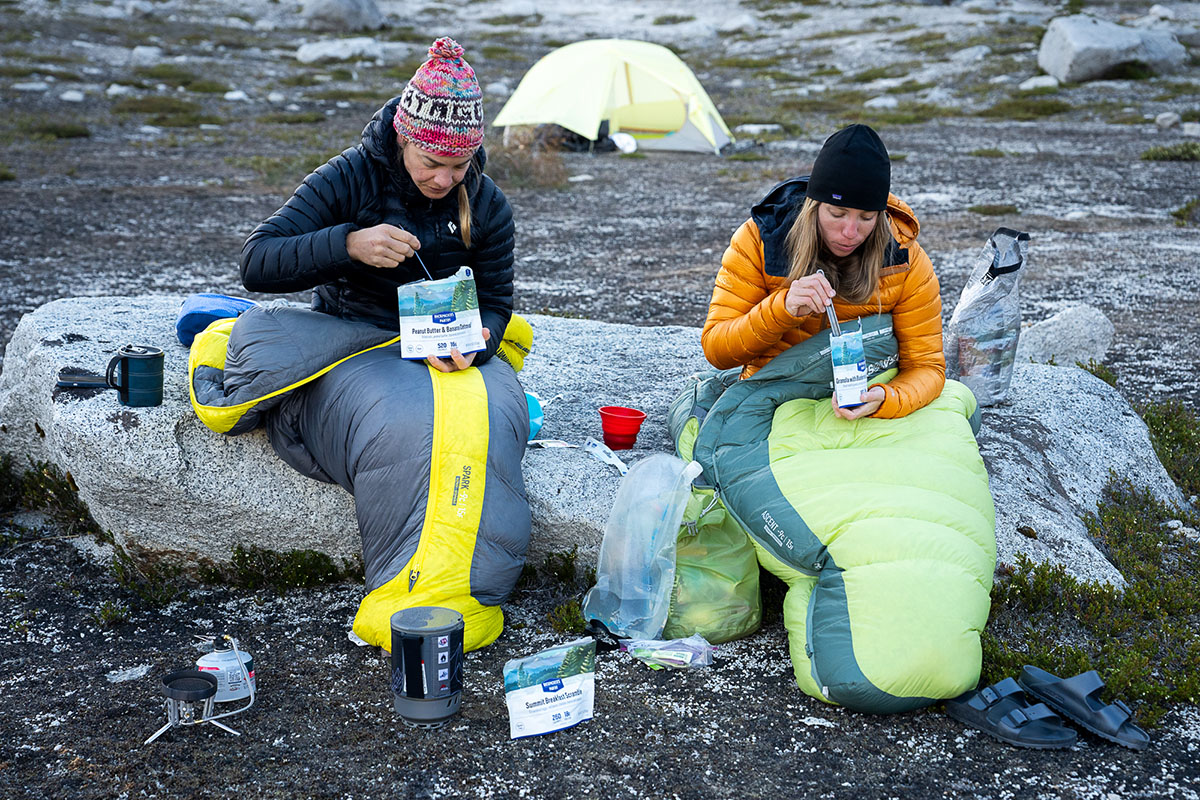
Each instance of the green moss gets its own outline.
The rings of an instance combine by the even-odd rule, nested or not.
[[[782,54],[773,56],[760,57],[738,56],[723,56],[713,59],[709,64],[713,67],[747,69],[759,69],[778,66],[784,59]]]
[[[634,151],[627,153],[622,153],[618,156],[623,159],[634,159],[634,160],[647,158],[646,154],[640,151]]]
[[[498,26],[515,25],[530,27],[539,25],[542,21],[542,16],[536,13],[531,15],[516,14],[502,15],[483,19],[482,22],[488,25]]]
[[[885,89],[885,92],[889,94],[902,94],[913,93],[933,87],[936,84],[916,81],[912,79],[903,82],[902,84]]]
[[[907,159],[908,154],[904,153],[889,153],[889,160],[893,162],[901,162]]]
[[[91,615],[92,620],[102,629],[109,629],[114,628],[127,621],[129,617],[129,608],[118,602],[106,600],[99,605]]]
[[[197,80],[197,76],[177,64],[169,63],[161,63],[153,65],[134,68],[134,73],[137,77],[167,84],[171,86],[185,86]]]
[[[926,32],[900,41],[899,44],[903,46],[910,51],[934,56],[943,55],[957,48],[957,44],[947,41],[945,32]]]
[[[1148,64],[1140,61],[1132,61],[1119,64],[1109,69],[1102,75],[1100,79],[1113,80],[1146,80],[1154,77],[1156,73]]]
[[[665,15],[654,18],[652,25],[672,25],[681,24],[694,21],[696,18],[691,15],[675,15]]]
[[[1170,212],[1171,216],[1176,219],[1176,225],[1181,226],[1185,226],[1194,222],[1200,222],[1200,197],[1195,197],[1190,200],[1181,207]]]
[[[0,182],[15,181],[17,177],[15,173],[6,165],[0,163]]]
[[[1015,205],[1001,204],[981,204],[968,207],[968,211],[985,216],[991,216],[1010,215],[1018,213],[1018,209]]]
[[[40,511],[46,514],[61,528],[64,535],[90,534],[102,539],[101,530],[91,516],[86,506],[78,496],[78,490],[70,473],[64,473],[48,462],[31,462],[29,468],[20,473],[14,459],[7,453],[0,456],[0,511],[10,512],[21,509]]]
[[[387,41],[394,41],[418,44],[429,45],[436,37],[424,32],[405,26],[401,26],[387,30],[378,37]]]
[[[767,79],[782,83],[795,83],[807,80],[808,79],[784,70],[776,69],[766,69],[754,73],[755,77]]]
[[[812,70],[809,74],[815,77],[820,76],[832,76],[841,75],[842,71],[834,65],[819,65],[816,69]]]
[[[370,89],[350,90],[329,89],[307,95],[313,99],[326,100],[335,102],[340,101],[370,103],[376,105],[382,105],[382,93]]]
[[[878,127],[890,125],[904,125],[921,124],[931,120],[953,115],[954,109],[928,104],[915,103],[913,104],[903,104],[894,109],[862,109],[854,112],[845,117],[846,121],[862,122]]]
[[[859,29],[851,28],[839,29],[811,34],[808,38],[811,40],[818,40],[836,38],[841,38],[856,35],[863,32]]]
[[[977,116],[992,118],[999,118],[1023,121],[1029,121],[1070,111],[1072,107],[1068,102],[1056,99],[1041,99],[1030,96],[1017,95],[1000,101],[989,108],[979,112]]]
[[[205,79],[199,79],[189,83],[186,87],[188,91],[195,93],[210,94],[222,94],[231,90],[227,84],[217,81]]]
[[[1186,122],[1193,122],[1200,121],[1200,109],[1191,109],[1183,112],[1181,115],[1181,121]],[[1198,93],[1200,93],[1200,89],[1198,89]]]
[[[1117,381],[1117,375],[1113,370],[1104,364],[1093,359],[1089,359],[1087,363],[1077,361],[1076,365],[1082,369],[1089,372],[1098,378],[1111,386],[1116,387]]]
[[[229,567],[213,569],[206,577],[211,582],[221,582],[253,591],[271,589],[281,594],[291,589],[306,588],[349,580],[362,580],[362,565],[348,563],[338,566],[328,555],[311,550],[293,550],[278,552],[252,546],[248,547],[235,546]]]
[[[177,114],[162,114],[153,116],[147,121],[151,124],[162,127],[184,128],[191,127],[197,127],[201,125],[221,125],[227,121],[218,116],[194,112],[186,112]]]
[[[128,98],[124,99],[114,104],[113,109],[115,113],[164,114],[182,114],[200,112],[200,106],[193,102],[174,97],[158,96],[146,96],[148,97]]]
[[[803,113],[832,113],[843,112],[849,109],[861,110],[862,104],[869,98],[865,92],[858,90],[842,90],[817,93],[807,97],[783,100],[780,104],[780,108]]]
[[[325,153],[303,152],[293,155],[277,157],[266,156],[226,157],[225,161],[233,166],[251,170],[264,185],[274,187],[293,187],[299,184],[301,180],[319,166],[342,151],[338,150]]]
[[[1057,565],[1035,564],[1021,554],[1014,568],[1002,569],[992,593],[992,613],[983,636],[984,654],[983,684],[1017,674],[1023,664],[1032,664],[1064,677],[1095,668],[1107,684],[1109,698],[1121,698],[1134,707],[1136,717],[1147,726],[1155,726],[1174,703],[1196,703],[1200,698],[1200,550],[1179,530],[1168,529],[1167,522],[1175,519],[1192,528],[1200,526],[1200,518],[1193,512],[1166,507],[1154,499],[1151,493],[1114,479],[1104,492],[1095,514],[1085,520],[1091,538],[1128,582],[1123,593],[1106,584],[1079,581]]]
[[[575,587],[577,578],[578,547],[574,547],[569,551],[548,553],[545,558],[541,570],[543,575],[569,587]]]
[[[993,148],[980,148],[969,152],[968,155],[976,157],[991,158],[1001,158],[1006,156],[1005,152],[999,149]]]
[[[325,121],[326,115],[319,111],[308,111],[306,112],[274,112],[262,115],[257,118],[259,122],[270,124],[285,124],[289,125],[300,124],[311,124]]]
[[[859,73],[848,79],[855,82],[868,82],[881,79],[903,77],[909,73],[915,68],[920,66],[920,62],[905,62],[875,67]]]
[[[114,553],[111,569],[114,579],[138,604],[146,607],[159,608],[188,595],[181,567],[176,564],[170,564],[145,557],[136,557],[117,544],[113,544]]]
[[[800,11],[784,11],[765,14],[764,19],[776,25],[786,25],[812,18],[812,14]]]
[[[301,72],[292,74],[279,79],[280,86],[295,87],[307,87],[315,85],[321,82],[314,73]]]
[[[44,119],[30,121],[22,126],[25,133],[33,137],[45,139],[59,139],[86,138],[90,136],[90,132],[86,126],[81,123],[50,119]]]
[[[1170,476],[1186,495],[1200,495],[1200,418],[1178,399],[1161,403],[1146,403],[1138,409],[1147,425],[1153,445],[1160,461]]]
[[[1161,161],[1182,161],[1189,162],[1200,161],[1200,142],[1182,142],[1171,145],[1152,147],[1141,154],[1142,160]]]

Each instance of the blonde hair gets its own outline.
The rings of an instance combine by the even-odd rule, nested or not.
[[[818,214],[821,203],[811,198],[805,198],[803,205],[786,237],[786,247],[792,261],[786,278],[788,283],[823,269],[834,290],[841,299],[854,303],[865,303],[877,290],[888,245],[890,241],[890,225],[886,211],[879,213],[873,230],[856,251],[845,259],[827,261],[821,258],[821,236],[818,221]]]

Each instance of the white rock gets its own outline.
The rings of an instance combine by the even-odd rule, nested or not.
[[[162,133],[162,128],[147,124],[139,127],[139,132],[145,135],[152,136],[158,135]]]
[[[727,87],[733,89],[737,89],[744,88],[746,84],[745,80],[740,78],[733,78],[726,83]]]
[[[285,106],[285,110],[293,112],[301,110],[301,106],[295,103],[290,103]]]
[[[1181,127],[1183,135],[1194,137],[1200,137],[1200,122],[1184,122]]]
[[[882,95],[870,99],[864,102],[863,106],[867,108],[882,109],[892,109],[897,107],[899,103],[895,97],[886,95]]]
[[[1176,18],[1176,14],[1174,10],[1166,6],[1159,4],[1155,4],[1149,9],[1148,14],[1150,16],[1165,20],[1172,20]]]
[[[276,30],[277,26],[272,20],[261,18],[254,22],[254,29],[262,31],[272,31]]]
[[[85,100],[85,95],[82,91],[76,90],[67,90],[59,95],[59,99],[65,102],[80,103]]]
[[[231,90],[224,93],[223,98],[227,101],[247,101],[250,99],[244,90]]]
[[[972,63],[980,60],[992,53],[991,48],[985,45],[976,45],[958,51],[950,55],[949,60],[955,63],[962,64]]]
[[[754,15],[747,13],[743,13],[729,17],[717,25],[717,32],[724,34],[729,34],[743,32],[751,32],[758,29],[758,20]]]
[[[208,431],[192,414],[186,384],[187,351],[174,339],[173,324],[182,296],[128,298],[71,298],[50,303],[23,317],[7,346],[0,381],[0,452],[52,463],[71,473],[96,521],[122,544],[225,562],[234,543],[269,543],[272,550],[315,549],[337,558],[353,558],[359,551],[352,498],[339,487],[306,479],[277,459],[262,431],[231,438]],[[1166,502],[1181,503],[1182,497],[1155,457],[1143,422],[1114,389],[1080,369],[1016,364],[1007,404],[985,409],[979,440],[996,501],[999,560],[1011,564],[1017,552],[1064,565],[1076,577],[1122,583],[1121,577],[1091,544],[1080,516],[1094,511],[1110,469],[1136,484],[1150,487]],[[622,325],[530,315],[538,346],[521,375],[523,386],[545,398],[563,395],[549,407],[541,437],[577,442],[600,433],[596,407],[607,404],[633,405],[649,413],[633,451],[622,455],[627,462],[671,448],[665,421],[671,400],[685,387],[687,376],[706,368],[697,328]],[[529,450],[522,464],[535,527],[531,555],[578,547],[584,559],[594,560],[618,483],[616,472],[578,449]],[[77,398],[52,389],[55,372],[64,365],[104,367],[117,343],[133,340],[159,346],[166,352],[164,405],[146,409],[121,408],[113,391]],[[1018,526],[1034,530],[1035,540],[1017,531]]]
[[[385,49],[371,37],[354,37],[342,39],[326,40],[305,44],[298,48],[295,58],[302,63],[314,63],[328,61],[342,61],[354,59],[378,59],[384,57]]]
[[[744,123],[736,126],[733,132],[751,135],[756,135],[768,133],[778,133],[783,131],[782,125],[775,123]]]
[[[1005,83],[1010,83],[1014,78],[1010,75],[998,75],[988,79],[988,83],[992,85],[1004,84]]]
[[[583,174],[579,174],[568,177],[568,182],[573,183],[589,182],[594,180],[594,176],[590,174],[584,173]]]
[[[1040,89],[1057,89],[1060,85],[1059,80],[1051,75],[1040,75],[1029,78],[1018,85],[1019,90],[1024,91],[1028,91]]]
[[[12,86],[13,90],[24,92],[46,92],[50,87],[49,83],[45,81],[29,81],[25,82],[14,83]]]
[[[1138,486],[1148,487],[1157,498],[1169,504],[1181,505],[1183,497],[1155,456],[1144,422],[1114,388],[1079,368],[1016,363],[1006,404],[983,409],[980,449],[989,472],[997,514],[998,561],[1012,564],[1020,551],[1035,560],[1063,563],[1075,577],[1122,585],[1124,581],[1114,567],[1096,550],[1081,519],[1095,512],[1110,471]],[[1037,538],[1026,537],[1017,528],[1030,529]]]
[[[1091,359],[1101,363],[1112,343],[1115,328],[1102,311],[1092,306],[1082,304],[1067,308],[1042,321],[1022,329],[1018,342],[1016,357],[1017,363],[1052,363],[1062,366],[1070,366],[1078,362],[1087,364]]]
[[[134,66],[150,66],[159,63],[163,60],[163,52],[162,48],[156,46],[142,45],[133,47],[129,54],[128,63]]]
[[[347,31],[374,30],[382,27],[384,20],[375,0],[303,0],[301,17],[311,29],[325,31]]]
[[[918,96],[921,102],[932,105],[943,106],[952,106],[955,102],[955,97],[952,91],[942,87],[932,87],[921,92]]]
[[[1172,112],[1162,112],[1155,117],[1155,122],[1158,128],[1165,130],[1176,126],[1181,123],[1181,117],[1178,113]]]
[[[1138,61],[1146,64],[1159,73],[1172,72],[1182,68],[1188,61],[1187,51],[1169,31],[1133,29],[1081,14],[1053,19],[1042,40],[1038,55],[1038,65],[1045,72],[1065,83],[1074,83],[1098,78],[1120,64]]]
[[[491,97],[506,97],[512,94],[512,89],[507,82],[500,81],[496,81],[487,84],[483,89],[484,98]]]
[[[131,0],[125,4],[125,9],[126,15],[132,18],[141,18],[151,16],[154,11],[153,5],[145,0]]]
[[[268,102],[275,104],[283,103],[286,99],[286,97],[283,93],[276,91],[268,93],[267,98]]]

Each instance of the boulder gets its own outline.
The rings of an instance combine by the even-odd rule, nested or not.
[[[349,31],[376,30],[383,26],[384,20],[375,0],[304,0],[301,12],[301,17],[310,29],[322,31]]]
[[[1041,69],[1064,83],[1074,83],[1100,78],[1119,65],[1134,62],[1144,63],[1159,73],[1175,72],[1188,63],[1187,49],[1168,31],[1129,28],[1082,14],[1053,19],[1039,47],[1038,64]]]
[[[1155,124],[1159,129],[1166,130],[1180,125],[1182,120],[1180,114],[1173,112],[1162,112],[1155,116]]]
[[[1019,84],[1018,89],[1021,91],[1033,91],[1043,89],[1057,89],[1060,85],[1058,80],[1052,76],[1048,75],[1039,75],[1027,79]]]
[[[1079,363],[1087,364],[1091,359],[1101,363],[1113,341],[1115,328],[1102,311],[1092,306],[1080,304],[1065,309],[1042,321],[1023,328],[1020,334],[1016,356],[1018,363],[1045,363],[1069,366]]]
[[[302,63],[312,63],[357,60],[402,62],[413,50],[413,46],[401,43],[380,42],[370,37],[353,37],[349,38],[325,40],[303,44],[296,50],[296,59]]]
[[[173,324],[182,297],[70,298],[48,304],[23,317],[8,345],[0,378],[0,451],[14,455],[19,465],[45,460],[70,474],[97,522],[130,550],[187,561],[226,562],[236,544],[277,550],[314,549],[348,560],[359,550],[352,498],[340,487],[304,478],[277,459],[262,431],[230,438],[205,429],[191,411],[186,382],[187,351],[175,338]],[[1063,564],[1076,576],[1121,584],[1121,577],[1089,541],[1080,517],[1094,510],[1110,469],[1178,505],[1183,499],[1156,459],[1141,420],[1116,391],[1081,369],[1017,364],[1006,405],[985,410],[980,445],[996,500],[1000,559],[1010,563],[1018,552]],[[597,407],[609,404],[631,405],[649,413],[634,450],[618,453],[627,463],[672,448],[665,423],[668,406],[692,375],[707,370],[696,328],[636,326],[530,315],[536,341],[520,380],[543,399],[547,411],[540,437],[578,445],[601,434]],[[523,463],[534,526],[530,557],[536,563],[548,552],[578,549],[583,560],[594,560],[619,481],[618,470],[577,447],[528,450]],[[162,347],[166,354],[163,406],[152,408],[122,408],[114,391],[55,389],[54,376],[62,366],[102,371],[117,347],[130,341]]]

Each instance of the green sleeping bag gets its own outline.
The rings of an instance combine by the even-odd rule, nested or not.
[[[889,713],[915,709],[975,687],[981,668],[980,632],[987,621],[995,559],[994,510],[986,471],[975,441],[980,412],[971,390],[952,380],[931,404],[903,418],[843,420],[834,415],[830,403],[832,380],[828,335],[823,333],[783,352],[749,379],[730,383],[722,372],[690,389],[693,400],[713,400],[708,411],[685,411],[686,399],[673,408],[671,432],[703,466],[705,480],[719,489],[724,505],[752,538],[761,564],[789,584],[783,609],[797,684],[814,697],[861,711]],[[899,357],[889,314],[863,320],[867,367],[875,382],[891,380]]]

